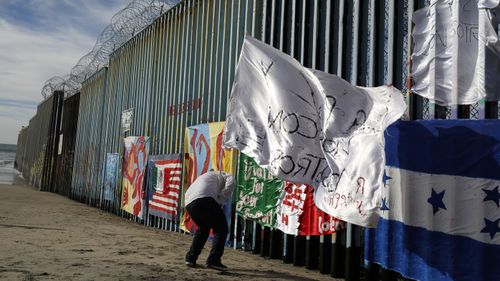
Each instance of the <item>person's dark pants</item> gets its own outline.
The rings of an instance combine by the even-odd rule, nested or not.
[[[186,261],[195,262],[200,254],[210,234],[210,229],[213,229],[213,242],[211,251],[207,259],[207,264],[219,264],[224,251],[225,242],[228,232],[228,227],[226,219],[221,207],[219,205],[216,200],[210,197],[197,199],[186,206],[187,211],[194,222],[197,224],[198,228],[194,235],[193,241],[189,251],[186,256]]]

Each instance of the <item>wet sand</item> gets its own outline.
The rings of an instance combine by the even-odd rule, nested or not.
[[[246,252],[226,248],[223,261],[232,270],[224,273],[203,267],[191,269],[184,265],[184,255],[191,241],[191,236],[142,226],[117,216],[85,205],[56,194],[36,191],[30,187],[18,185],[0,185],[0,280],[335,280],[328,275],[283,263],[279,260],[271,260]],[[198,262],[203,262],[206,258],[210,245],[208,242]]]

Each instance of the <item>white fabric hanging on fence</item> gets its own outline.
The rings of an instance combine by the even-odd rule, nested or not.
[[[377,219],[376,213],[384,166],[384,145],[383,132],[388,125],[398,119],[406,108],[403,98],[399,91],[391,87],[364,88],[353,86],[337,76],[305,68],[291,57],[257,40],[247,36],[244,42],[237,70],[224,132],[224,146],[238,149],[256,160],[258,164],[269,169],[271,173],[283,179],[293,182],[310,184],[315,187],[315,201],[318,208],[335,217],[356,224],[365,226],[374,225]]]
[[[289,183],[290,184],[284,184],[287,186],[282,191],[280,197],[280,203],[277,208],[276,213],[276,228],[287,234],[294,235],[299,235],[300,217],[304,211],[304,206],[306,199],[307,194],[306,192],[307,186],[302,184],[297,185]]]
[[[489,100],[498,100],[500,96],[500,62],[498,38],[495,28],[500,23],[497,17],[498,1],[490,0],[479,1],[453,0],[436,0],[431,2],[429,6],[416,11],[413,15],[413,21],[415,25],[413,32],[412,74],[413,82],[412,91],[441,105],[472,104],[484,99]]]

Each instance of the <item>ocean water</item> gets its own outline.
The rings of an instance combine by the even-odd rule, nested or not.
[[[0,144],[0,184],[12,184],[19,180],[20,174],[17,170],[14,169],[14,162],[16,153],[15,152],[15,146],[9,145]]]

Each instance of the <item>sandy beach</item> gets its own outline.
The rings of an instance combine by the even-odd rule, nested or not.
[[[183,258],[191,240],[191,236],[142,226],[117,216],[85,205],[56,194],[36,191],[30,187],[18,185],[0,185],[0,280],[335,280],[328,275],[283,263],[279,260],[271,260],[246,252],[226,248],[223,262],[232,270],[224,273],[203,267],[191,269],[185,266]],[[208,252],[207,245],[198,262],[203,262]]]

